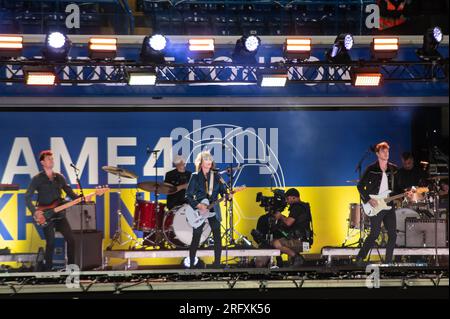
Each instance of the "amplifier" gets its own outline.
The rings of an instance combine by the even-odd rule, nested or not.
[[[83,226],[83,231],[92,231],[96,230],[96,207],[94,202],[88,202],[83,205],[83,209],[81,210],[81,205],[79,204],[66,209],[66,217],[73,231],[80,231]],[[82,225],[80,224],[80,217],[82,218]],[[81,216],[80,216],[80,212],[81,212]]]
[[[429,219],[405,218],[406,228],[406,247],[435,247],[435,219]],[[445,219],[437,219],[437,247],[447,247],[447,223]]]
[[[80,266],[80,270],[89,270],[101,267],[102,265],[102,247],[103,233],[99,231],[74,231],[75,245],[75,263]],[[82,261],[83,265],[81,265],[81,251],[83,255]],[[80,248],[82,243],[82,249]]]

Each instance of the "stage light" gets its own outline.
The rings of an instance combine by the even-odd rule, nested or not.
[[[250,52],[252,52],[256,51],[259,47],[260,43],[260,39],[257,37],[252,35],[247,37],[246,36],[244,43],[245,49]]]
[[[352,85],[358,87],[370,87],[379,86],[381,83],[382,79],[382,75],[379,69],[380,68],[353,68],[351,72],[350,71],[351,75]]]
[[[164,52],[168,44],[168,40],[162,35],[157,34],[152,36],[146,36],[143,42],[140,55],[142,62],[147,63],[163,64],[165,60],[164,57]]]
[[[214,43],[214,39],[204,38],[196,38],[194,39],[189,39],[189,46],[188,50],[189,56],[190,57],[194,59],[209,59],[213,57],[214,55],[214,50],[215,48]]]
[[[148,86],[157,84],[156,83],[157,75],[155,71],[152,69],[133,69],[128,71],[128,84],[134,86],[139,85],[143,85]]]
[[[352,48],[354,44],[354,40],[352,34],[340,34],[336,39],[331,49],[327,51],[326,56],[328,62],[337,63],[346,63],[351,62],[351,58],[349,52]]]
[[[267,71],[267,70],[259,73],[258,80],[260,86],[263,87],[283,87],[287,84],[288,76],[287,71],[281,70],[273,70]]]
[[[395,58],[397,55],[399,47],[399,38],[374,38],[371,44],[371,50],[372,58],[378,60],[389,60]]]
[[[167,45],[168,42],[166,38],[163,36],[159,34],[157,34],[152,36],[148,39],[148,41],[150,46],[153,50],[157,51],[161,51],[165,49]]]
[[[256,54],[260,46],[261,42],[260,38],[256,36],[250,35],[252,36],[244,36],[237,40],[234,51],[232,55],[233,61],[237,63],[248,64],[256,64]]]
[[[24,68],[25,78],[25,82],[27,85],[42,86],[47,86],[54,85],[56,80],[56,76],[53,70],[52,69],[44,68],[26,68],[25,70]]]
[[[310,57],[311,49],[311,38],[286,38],[283,49],[284,57],[289,60],[297,59],[298,60],[306,60]]]
[[[92,59],[115,59],[117,52],[117,38],[90,38],[89,43],[89,57]]]
[[[443,34],[441,28],[437,27],[429,28],[426,32],[423,37],[423,44],[422,48],[417,50],[417,55],[422,59],[427,61],[430,60],[438,60],[442,59],[442,56],[437,49],[440,43],[443,39]]]
[[[67,36],[59,32],[51,32],[46,35],[45,43],[45,47],[43,51],[43,55],[46,60],[54,62],[63,62],[67,60],[71,46],[71,42]]]
[[[20,56],[22,52],[23,46],[23,37],[21,36],[16,36],[0,35],[0,57],[4,57],[11,58]]]

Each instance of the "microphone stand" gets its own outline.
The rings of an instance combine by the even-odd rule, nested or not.
[[[81,199],[79,206],[80,206],[80,264],[79,266],[80,270],[83,270],[83,245],[84,244],[83,237],[84,230],[83,221],[83,217],[84,207],[86,203],[86,200],[82,186],[78,175],[79,171],[75,166],[72,166],[74,170],[75,175],[77,184],[80,191]]]
[[[360,195],[359,204],[359,214],[360,218],[359,233],[359,238],[357,242],[347,245],[346,246],[344,241],[343,247],[349,247],[354,246],[356,243],[358,248],[362,247],[365,228],[365,218],[363,210],[363,205],[362,200]],[[371,153],[373,153],[371,148],[369,147],[358,162],[356,167],[354,171],[358,173],[358,177],[360,181],[362,177],[362,165],[364,161],[368,158]],[[350,228],[350,225],[347,226]]]

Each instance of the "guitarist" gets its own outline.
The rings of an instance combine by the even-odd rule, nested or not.
[[[79,197],[66,182],[64,176],[53,171],[54,163],[53,154],[51,150],[45,150],[40,153],[39,158],[43,170],[32,178],[25,195],[25,199],[27,207],[35,215],[36,209],[32,202],[32,198],[35,192],[37,192],[37,203],[44,206],[49,205],[56,201],[63,202],[61,195],[62,189],[71,199],[75,199]],[[63,236],[67,245],[67,250],[68,264],[75,264],[75,240],[70,226],[64,214],[60,213],[57,219],[49,221],[47,226],[43,228],[44,235],[46,242],[44,271],[51,271],[53,264],[53,257],[55,237],[55,231],[59,231]]]
[[[374,150],[377,157],[377,161],[367,167],[362,177],[357,186],[359,192],[363,203],[369,203],[373,207],[377,207],[377,200],[370,199],[369,195],[374,195],[381,194],[389,189],[393,192],[389,195],[395,195],[401,193],[398,185],[397,166],[389,162],[389,151],[390,147],[387,142],[381,142],[375,146]],[[396,229],[396,218],[394,204],[391,209],[380,211],[377,215],[369,217],[371,226],[369,235],[366,239],[356,258],[356,264],[362,266],[367,255],[374,245],[379,235],[381,228],[381,224],[383,223],[388,233],[388,239],[386,249],[385,262],[391,264],[397,236]]]
[[[215,205],[212,209],[208,210],[207,205],[200,203],[206,198],[210,203],[217,200],[219,194],[224,197],[226,193],[225,187],[221,182],[218,175],[214,173],[215,163],[211,154],[207,151],[200,152],[195,160],[196,172],[192,173],[186,192],[186,198],[190,206],[194,209],[198,209],[202,215],[211,212],[216,212],[213,217],[207,218],[212,231],[214,240],[214,251],[215,259],[213,264],[213,268],[220,268],[221,253],[222,249],[221,240],[221,215],[219,205]],[[195,268],[195,258],[201,237],[203,228],[205,223],[200,226],[193,229],[192,241],[190,247],[190,268]]]

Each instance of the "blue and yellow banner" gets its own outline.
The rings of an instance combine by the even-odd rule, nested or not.
[[[391,159],[397,163],[401,153],[410,149],[411,111],[386,110],[312,111],[299,110],[272,112],[24,112],[0,112],[0,179],[3,184],[17,183],[21,190],[0,192],[0,247],[8,246],[14,252],[36,252],[44,243],[42,233],[34,224],[24,202],[24,193],[32,176],[39,172],[40,166],[37,156],[42,149],[53,149],[55,161],[55,171],[61,172],[72,186],[76,188],[75,174],[69,164],[74,163],[80,170],[81,182],[87,193],[99,185],[110,185],[112,191],[97,199],[97,228],[104,233],[104,247],[108,245],[116,229],[118,193],[117,178],[103,171],[102,166],[118,166],[132,171],[138,175],[137,180],[123,179],[121,197],[123,208],[122,226],[124,231],[139,238],[143,234],[132,229],[136,194],[152,201],[152,195],[136,188],[137,182],[154,181],[157,167],[159,181],[163,180],[165,173],[173,168],[172,160],[175,153],[186,157],[188,170],[194,171],[193,159],[203,148],[211,151],[219,168],[238,165],[242,168],[233,175],[234,186],[247,185],[246,189],[236,195],[234,201],[235,227],[237,231],[251,239],[250,230],[256,227],[257,218],[265,212],[256,201],[256,193],[261,192],[271,197],[271,188],[299,188],[302,200],[311,203],[314,226],[315,240],[311,253],[319,253],[323,246],[341,245],[347,234],[347,221],[350,203],[360,201],[355,185],[346,181],[359,178],[354,168],[372,144],[385,140],[391,143]],[[363,164],[364,166],[375,159],[373,153]],[[160,150],[156,159],[148,150]],[[168,263],[166,259],[156,263]]]

